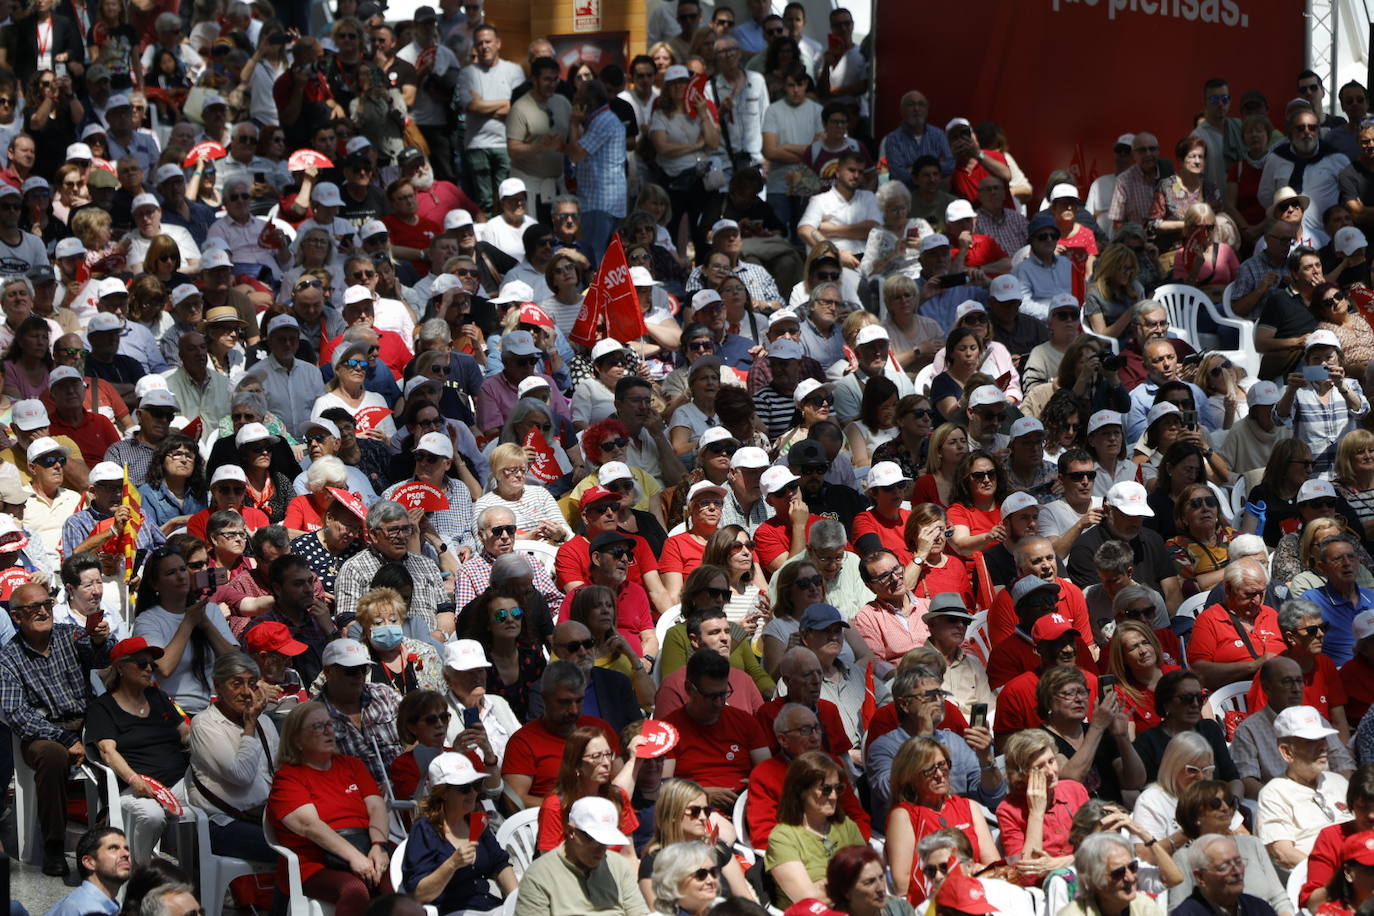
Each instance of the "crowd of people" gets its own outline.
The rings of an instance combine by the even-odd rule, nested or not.
[[[274,893],[235,886],[232,904],[283,911],[292,882],[342,916],[513,911],[517,916],[993,913],[1349,916],[1374,909],[1374,633],[1374,293],[1365,233],[1374,225],[1374,124],[1360,83],[1339,87],[1336,117],[1319,76],[1304,70],[1283,112],[1204,75],[1194,122],[1120,135],[1113,170],[1080,188],[1069,170],[1027,176],[1001,129],[912,89],[892,113],[873,109],[871,49],[843,5],[810,26],[802,3],[660,1],[628,57],[585,60],[539,36],[513,61],[483,3],[446,0],[397,22],[374,0],[314,4],[235,0],[33,0],[0,25],[0,505],[0,777],[27,795],[21,847],[77,888],[49,912],[190,916],[222,907],[199,862],[229,856],[276,876]],[[68,850],[71,779],[111,783],[119,797]],[[1232,322],[1174,329],[1158,288],[1183,283]],[[622,255],[639,314],[600,316],[588,291]]]

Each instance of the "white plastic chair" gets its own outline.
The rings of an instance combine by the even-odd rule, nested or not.
[[[1194,619],[1199,615],[1206,605],[1208,594],[1207,592],[1202,592],[1188,598],[1183,601],[1173,616]]]
[[[402,883],[402,867],[406,846],[408,842],[408,837],[399,842],[391,856],[389,864],[389,875],[391,884],[394,890],[401,893]],[[424,909],[427,916],[438,916],[438,910],[434,905],[425,904]],[[207,916],[211,915],[207,911]]]
[[[38,865],[42,860],[42,844],[39,840],[36,803],[36,789],[33,770],[23,761],[20,738],[12,733],[12,747],[15,781],[15,801],[14,812],[19,860]],[[95,824],[103,807],[109,810],[107,824],[123,830],[122,811],[119,802],[119,793],[117,781],[109,770],[91,760],[85,765],[71,771],[70,776],[82,780],[85,784],[88,826]]]
[[[681,610],[681,605],[677,604],[664,611],[655,625],[655,633],[659,647],[659,654],[653,665],[652,675],[656,684],[661,682],[663,676],[661,671],[662,665],[663,649],[668,631],[684,619]]]
[[[1095,331],[1084,321],[1081,326],[1083,333],[1087,336],[1095,338],[1103,344],[1114,355],[1119,353],[1119,340],[1100,334]]]
[[[1230,496],[1231,524],[1239,530],[1242,521],[1243,509],[1247,501],[1247,497],[1250,487],[1248,477],[1242,474],[1232,486]]]
[[[1290,872],[1286,886],[1287,893],[1293,905],[1292,913],[1299,913],[1299,899],[1301,890],[1307,879],[1308,862],[1305,858]],[[1300,911],[1307,912],[1305,908]]]
[[[224,856],[213,853],[208,829],[209,819],[206,812],[194,806],[186,805],[187,814],[194,819],[196,827],[196,839],[200,881],[200,897],[207,916],[220,916],[230,883],[237,878],[261,872],[275,872],[275,863],[256,863],[230,856]]]
[[[1244,714],[1248,713],[1248,704],[1246,700],[1246,696],[1252,685],[1251,681],[1247,680],[1226,685],[1208,693],[1207,699],[1218,716],[1223,716],[1225,712],[1234,711]]]
[[[515,550],[524,552],[540,562],[552,578],[555,574],[555,566],[558,547],[544,541],[524,540],[517,540],[514,545]]]
[[[1183,284],[1165,284],[1154,291],[1151,298],[1164,306],[1169,317],[1171,331],[1197,349],[1214,349],[1225,356],[1234,364],[1242,366],[1251,378],[1258,378],[1259,355],[1253,344],[1254,323],[1248,321],[1223,315],[1206,294],[1194,287]],[[1205,311],[1218,328],[1233,328],[1238,334],[1238,350],[1223,350],[1206,346],[1198,331],[1198,313]]]
[[[521,878],[536,854],[539,808],[527,808],[504,820],[497,832],[496,842],[509,854],[517,879]]]
[[[973,620],[968,628],[965,646],[971,649],[976,656],[986,665],[991,648],[988,632],[988,611],[980,611],[974,615]]]
[[[335,908],[333,904],[306,896],[303,891],[299,859],[295,852],[281,845],[265,813],[263,823],[264,835],[269,845],[281,858],[287,869],[288,899],[288,916],[333,916]]]
[[[923,396],[927,396],[934,377],[933,364],[926,366],[919,370],[914,380],[914,384],[916,393]]]

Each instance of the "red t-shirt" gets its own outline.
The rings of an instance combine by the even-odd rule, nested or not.
[[[119,432],[111,421],[101,414],[85,410],[79,425],[75,426],[69,425],[62,420],[55,411],[50,411],[49,435],[53,437],[68,436],[77,444],[88,467],[92,467],[104,460],[104,456],[109,447],[122,439]]]
[[[987,664],[989,683],[994,690],[1006,684],[1021,673],[1038,670],[1042,662],[1032,641],[1017,630],[1013,637],[993,644]],[[1077,661],[1078,667],[1088,671],[1094,670],[1096,664],[1086,643],[1080,640],[1078,644]],[[1000,725],[1001,712],[999,700],[998,720]]]
[[[988,177],[991,173],[975,158],[971,158],[961,167],[956,167],[951,176],[951,191],[963,197],[976,205],[978,201],[978,187],[983,178]],[[1006,165],[1006,159],[1002,153],[992,150],[982,150],[983,157]],[[1018,203],[1013,195],[1007,193],[1005,206],[1009,209],[1015,209]]]
[[[636,653],[642,650],[641,634],[647,630],[653,630],[655,625],[650,602],[645,589],[640,585],[628,581],[623,583],[616,600],[616,624],[618,632],[624,636]],[[569,620],[574,595],[582,589],[580,587],[567,593],[558,613],[558,624]]]
[[[391,244],[415,248],[422,252],[427,250],[433,238],[443,231],[442,225],[421,217],[415,225],[407,224],[394,214],[389,214],[381,220],[388,230]],[[422,278],[430,272],[430,266],[427,260],[413,260],[409,262]]]
[[[910,502],[913,506],[925,503],[930,503],[945,508],[945,504],[940,498],[937,481],[934,475],[927,473],[917,478],[914,484]]]
[[[964,262],[966,267],[973,268],[996,262],[1005,259],[1009,256],[999,243],[990,236],[979,234],[973,234],[968,254]],[[952,260],[958,256],[960,250],[956,247],[951,249],[950,256]]]
[[[321,512],[315,508],[308,495],[301,495],[293,498],[288,505],[283,524],[287,529],[311,532],[318,530],[323,527]]]
[[[1126,693],[1119,683],[1115,688],[1120,705],[1130,716],[1138,735],[1143,731],[1160,725],[1161,719],[1156,709],[1155,691],[1151,689],[1137,688],[1137,697],[1133,698]],[[1179,670],[1179,666],[1172,664],[1161,665],[1161,673]]]
[[[267,805],[269,817],[281,844],[299,855],[301,879],[306,880],[325,868],[323,849],[314,842],[292,832],[284,826],[282,818],[305,806],[313,804],[322,822],[334,829],[368,828],[370,821],[365,802],[365,798],[382,794],[364,763],[356,757],[340,754],[333,757],[329,769],[321,770],[305,765],[282,765],[276,771]],[[278,889],[286,893],[284,869],[278,871]]]
[[[754,534],[756,559],[766,571],[772,562],[779,557],[787,557],[791,551],[791,519],[774,515],[759,525]],[[806,523],[806,533],[808,537],[811,526],[821,518],[811,514]]]
[[[524,725],[513,734],[508,741],[502,763],[502,772],[507,775],[531,776],[532,782],[529,794],[542,798],[553,792],[561,762],[565,739],[550,732],[541,718]],[[583,715],[578,718],[577,727],[596,727],[604,733],[612,751],[618,754],[620,750],[619,740],[611,726],[600,718]]]
[[[555,848],[564,841],[564,816],[561,800],[555,792],[545,797],[539,808],[537,848],[540,852],[546,852]],[[613,787],[613,791],[619,793],[621,799],[619,827],[620,831],[630,837],[640,824],[629,797],[619,787]],[[619,849],[622,847],[608,847],[612,849]]]
[[[1056,577],[1055,581],[1060,587],[1057,603],[1057,611],[1070,620],[1085,642],[1091,643],[1093,639],[1090,619],[1082,591],[1069,580]],[[1004,587],[994,598],[988,617],[988,635],[990,643],[994,645],[1015,634],[1018,620],[1010,589]]]
[[[989,531],[1001,523],[1000,507],[995,507],[990,510],[981,510],[964,504],[956,503],[947,508],[947,521],[950,526],[963,525],[968,527],[970,535],[978,535]]]
[[[206,509],[191,516],[187,523],[187,532],[208,543],[208,536],[206,530],[209,518],[214,510]],[[248,506],[244,506],[237,510],[244,520],[246,528],[250,534],[260,528],[271,524],[267,516],[259,510]]]
[[[569,583],[590,581],[590,540],[584,535],[576,535],[560,546],[556,554],[555,567],[555,582],[561,590],[568,591]],[[659,567],[652,550],[645,539],[637,535],[621,532],[623,536],[635,539],[633,559],[628,568],[627,581],[642,586],[643,574],[648,571],[657,571]]]
[[[688,698],[686,686],[686,666],[684,665],[663,678],[655,696],[654,707],[654,718],[662,719],[685,704]],[[726,702],[729,706],[755,716],[763,705],[763,699],[757,685],[748,673],[731,665],[728,681],[732,692]],[[771,736],[771,719],[766,728]]]
[[[1347,821],[1342,823],[1329,825],[1321,830],[1315,840],[1307,861],[1307,878],[1299,892],[1299,906],[1307,907],[1309,897],[1315,890],[1325,887],[1343,860],[1343,847],[1345,840],[1356,832],[1355,821]]]
[[[1223,605],[1217,604],[1208,608],[1196,619],[1189,642],[1188,653],[1191,661],[1207,661],[1219,663],[1231,663],[1249,661],[1266,653],[1282,654],[1287,649],[1279,630],[1276,610],[1266,606],[1262,607],[1248,636],[1255,652],[1252,656]]]
[[[688,716],[685,708],[678,709],[663,719],[678,729],[680,739],[668,755],[676,761],[674,776],[691,779],[705,787],[721,787],[737,791],[743,788],[753,765],[751,751],[769,748],[769,741],[755,718],[739,710],[725,706],[717,722],[709,726],[701,725]]]
[[[1334,707],[1344,707],[1347,702],[1346,685],[1342,683],[1341,675],[1333,661],[1325,654],[1316,656],[1313,670],[1303,673],[1304,681],[1303,704],[1314,707],[1329,721],[1331,717],[1330,711]],[[1246,696],[1248,710],[1258,710],[1267,705],[1267,697],[1257,672]]]
[[[1008,735],[1017,731],[1038,727],[1043,720],[1037,709],[1036,692],[1040,678],[1039,671],[1029,670],[1008,681],[998,695],[997,708],[994,723],[995,732],[1000,735]],[[1088,669],[1080,668],[1086,679],[1089,693],[1088,712],[1090,717],[1098,695],[1097,676]]]
[[[1072,855],[1075,851],[1069,840],[1074,815],[1089,799],[1086,789],[1077,781],[1061,779],[1054,786],[1054,797],[1044,815],[1043,826],[1043,849],[1050,856]],[[996,813],[1001,833],[1002,850],[1009,856],[1021,854],[1024,848],[1028,809],[1024,798],[1015,803],[1009,797],[999,805]],[[999,701],[998,718],[1002,714]]]
[[[394,332],[373,327],[378,335],[379,356],[397,378],[403,378],[407,367],[413,356],[402,337]],[[320,367],[329,364],[335,351],[342,341],[342,334],[334,338],[323,342],[319,359]]]
[[[446,213],[456,210],[466,210],[475,217],[481,216],[480,206],[474,202],[455,184],[445,181],[436,180],[428,189],[423,190],[415,188],[417,199],[417,214],[421,219],[442,225]]]
[[[759,763],[750,773],[745,812],[749,843],[754,849],[765,849],[772,830],[777,824],[777,810],[789,762],[776,756]],[[847,778],[839,800],[843,810],[856,823],[866,840],[872,837],[871,817],[863,808]],[[843,771],[849,773],[846,763],[837,755],[833,755]]]
[[[942,566],[937,567],[926,565],[924,575],[912,591],[914,597],[928,599],[943,593],[954,593],[959,595],[967,608],[974,609],[975,601],[972,591],[972,581],[967,564],[963,559],[952,553],[944,553],[945,560]]]
[[[1358,654],[1339,669],[1340,679],[1346,691],[1347,700],[1346,707],[1347,722],[1359,723],[1370,706],[1374,704],[1374,666]]]
[[[853,747],[847,735],[838,709],[833,702],[823,699],[818,699],[815,712],[822,728],[822,746],[827,752],[837,756],[845,754]],[[770,740],[770,749],[775,756],[781,751],[774,732],[774,721],[784,705],[790,701],[785,697],[777,697],[762,704],[754,713],[757,720]]]
[[[684,578],[693,570],[702,564],[705,544],[689,531],[668,537],[659,558],[659,568],[661,572],[675,572],[681,574]]]
[[[911,510],[899,509],[899,518],[895,520],[878,516],[875,510],[868,510],[856,515],[852,526],[851,543],[857,545],[861,537],[867,534],[876,535],[884,548],[892,551],[904,566],[910,563],[912,557],[911,550],[906,546],[904,531]]]

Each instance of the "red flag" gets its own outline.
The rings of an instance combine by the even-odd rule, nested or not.
[[[569,339],[590,347],[607,335],[621,342],[637,340],[647,332],[637,294],[629,275],[629,267],[619,235],[613,235],[599,267],[596,278],[584,298],[583,307]],[[601,327],[603,318],[607,327]]]
[[[605,336],[605,315],[601,307],[600,297],[592,295],[596,285],[590,287],[584,296],[579,314],[568,336],[570,341],[589,348]]]
[[[540,483],[548,483],[559,479],[563,474],[553,450],[539,429],[531,424],[525,438],[524,447],[534,449],[535,457],[529,468],[529,475]]]
[[[874,664],[871,659],[867,665],[865,676],[865,694],[861,706],[861,721],[863,729],[867,730],[877,710]]]
[[[1195,263],[1205,257],[1205,253],[1210,241],[1210,232],[1204,228],[1198,226],[1186,239],[1177,257],[1178,263],[1178,272],[1186,279],[1193,269]]]

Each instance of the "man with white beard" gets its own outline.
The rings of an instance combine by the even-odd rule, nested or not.
[[[485,215],[480,213],[478,206],[453,182],[437,179],[432,166],[422,151],[416,147],[407,147],[396,157],[403,177],[410,179],[415,189],[417,197],[417,216],[443,226],[445,214],[455,210],[466,211],[480,221],[485,221]]]

